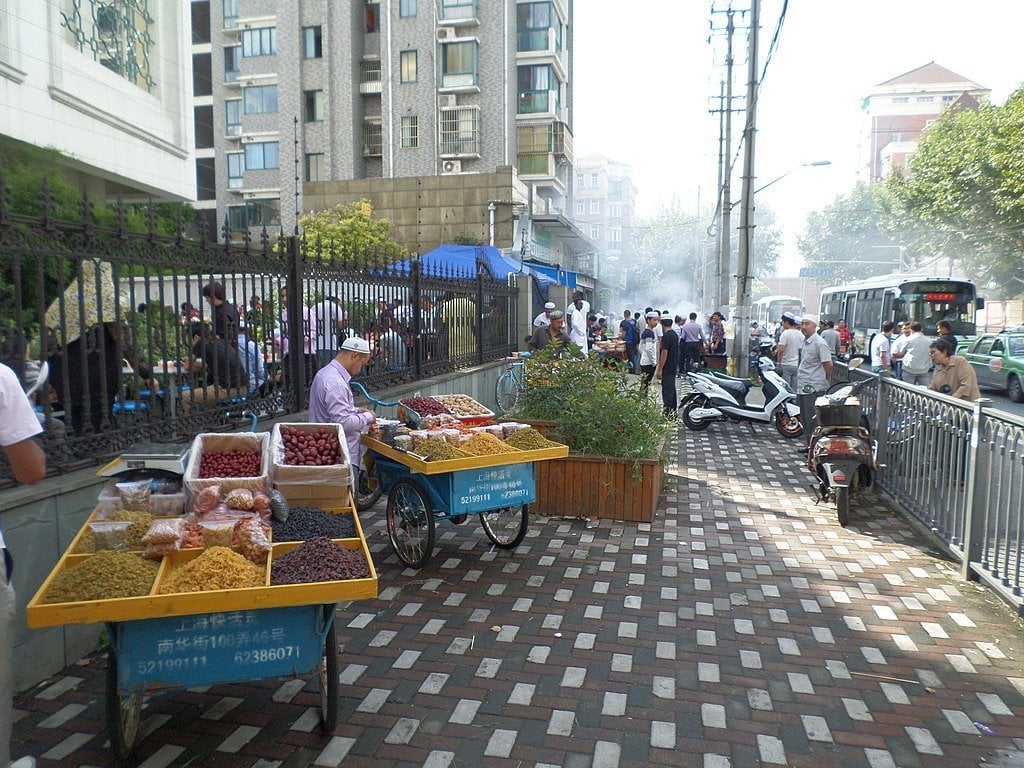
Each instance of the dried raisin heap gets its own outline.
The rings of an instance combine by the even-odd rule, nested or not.
[[[224,547],[213,547],[194,559],[172,570],[169,574],[162,578],[158,593],[165,594],[246,588],[263,586],[265,582],[265,569],[254,564],[238,553]]]
[[[505,443],[515,448],[522,450],[537,450],[549,448],[556,446],[557,444],[548,440],[538,431],[532,427],[528,427],[515,432],[505,439]]]
[[[271,569],[271,585],[279,585],[366,578],[371,574],[366,560],[361,551],[347,549],[323,537],[317,537],[282,555],[274,557]]]
[[[286,521],[271,520],[274,542],[305,541],[318,537],[335,538],[354,538],[356,534],[355,524],[351,514],[334,514],[316,506],[291,507]]]
[[[420,443],[415,447],[414,452],[425,457],[427,461],[442,461],[458,459],[466,457],[459,450],[443,439],[431,438]]]

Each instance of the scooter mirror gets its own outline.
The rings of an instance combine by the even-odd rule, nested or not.
[[[848,364],[848,369],[853,370],[861,366],[864,362],[864,358],[858,357],[851,360]]]

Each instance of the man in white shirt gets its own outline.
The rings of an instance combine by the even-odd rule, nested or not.
[[[583,297],[582,291],[576,291],[573,295],[573,300],[568,306],[565,313],[567,330],[570,340],[584,350],[587,350],[587,318],[591,310],[590,304]]]
[[[791,391],[797,394],[796,383],[800,355],[800,350],[804,340],[803,334],[797,329],[802,319],[790,312],[784,312],[781,319],[782,332],[780,336],[777,351],[777,360],[781,377],[785,380]]]
[[[814,404],[817,398],[827,390],[833,369],[832,355],[828,344],[817,332],[817,318],[812,315],[806,315],[801,318],[800,329],[801,339],[797,379],[797,394],[803,428],[803,446],[799,449],[802,454],[807,452],[811,436],[817,424]]]
[[[538,315],[533,321],[533,328],[539,328],[550,326],[550,316],[556,307],[555,303],[549,301],[544,304],[544,311]]]
[[[902,379],[902,359],[904,355],[905,346],[911,334],[910,322],[901,322],[896,324],[896,334],[890,339],[890,356],[891,364],[898,377]]]
[[[0,364],[0,440],[16,479],[23,483],[36,483],[44,478],[46,471],[45,455],[32,438],[42,430],[33,408],[23,391],[17,376],[8,366]],[[0,766],[15,768],[27,768],[36,764],[31,757],[25,757],[11,764],[10,744],[13,705],[12,700],[13,691],[12,656],[16,626],[15,594],[11,581],[13,563],[0,532]]]
[[[882,325],[880,333],[876,334],[871,340],[870,347],[871,368],[873,372],[891,371],[891,346],[889,337],[895,327],[893,321],[885,321]]]
[[[926,387],[930,384],[932,362],[929,350],[931,340],[924,336],[922,332],[923,328],[921,322],[915,321],[910,324],[911,333],[904,344],[902,361],[903,381],[913,385]]]

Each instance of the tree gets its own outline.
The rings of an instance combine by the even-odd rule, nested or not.
[[[299,223],[309,244],[324,257],[334,260],[350,261],[357,258],[368,259],[384,264],[408,258],[410,254],[390,236],[390,221],[386,219],[373,219],[371,202],[365,198],[355,202],[337,205],[333,208],[309,213],[299,218]]]
[[[984,106],[976,110],[951,108],[926,131],[906,171],[893,173],[883,185],[891,202],[889,226],[907,231],[920,252],[950,258],[978,282],[1009,297],[1024,292],[1024,242],[1024,86],[1013,93],[1002,107]]]
[[[885,205],[876,188],[860,183],[847,194],[842,194],[820,211],[809,213],[803,234],[797,237],[797,246],[807,267],[827,269],[829,273],[816,281],[825,284],[835,284],[898,271],[900,262],[899,242],[884,228],[889,227]]]

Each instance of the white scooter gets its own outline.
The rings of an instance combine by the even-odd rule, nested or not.
[[[804,432],[795,395],[777,372],[771,358],[761,357],[758,364],[763,384],[764,406],[747,405],[746,397],[753,384],[747,379],[730,377],[720,374],[688,373],[687,378],[693,390],[684,397],[680,404],[683,422],[687,428],[697,431],[707,429],[713,422],[730,420],[751,423],[772,423],[780,434],[787,438],[797,438]]]

